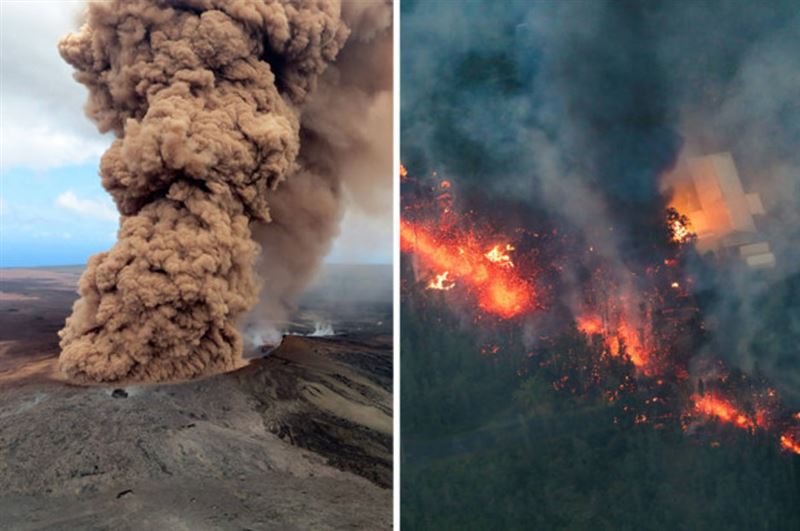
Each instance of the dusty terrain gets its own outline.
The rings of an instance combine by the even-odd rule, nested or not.
[[[391,527],[392,410],[391,298],[390,271],[370,272],[376,286],[385,275],[389,284],[340,311],[334,287],[355,287],[366,272],[334,267],[303,301],[294,327],[307,328],[318,318],[331,323],[337,334],[329,337],[287,336],[277,349],[237,371],[191,382],[117,387],[80,387],[56,379],[55,362],[58,351],[56,335],[75,297],[74,288],[80,271],[77,267],[46,270],[0,270],[0,498],[0,529],[383,529]]]

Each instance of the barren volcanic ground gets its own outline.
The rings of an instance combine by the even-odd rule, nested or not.
[[[391,268],[380,266],[329,266],[314,289],[305,297],[287,329],[295,333],[310,332],[320,320],[332,325],[335,335],[325,337],[287,336],[276,350],[238,370],[194,381],[173,384],[81,387],[58,380],[54,369],[58,350],[57,331],[69,313],[80,268],[0,270],[0,529],[190,529],[383,529],[391,527],[392,416]]]

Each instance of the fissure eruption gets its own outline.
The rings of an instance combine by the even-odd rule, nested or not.
[[[535,306],[535,290],[531,283],[517,273],[507,252],[514,250],[510,244],[484,245],[477,234],[468,232],[438,232],[428,226],[407,221],[400,221],[401,249],[415,253],[429,269],[443,272],[435,275],[436,280],[429,285],[437,289],[449,291],[459,279],[475,297],[480,309],[506,319],[521,315]]]
[[[661,429],[668,423],[692,433],[696,427],[716,422],[752,433],[763,431],[773,434],[783,451],[800,454],[800,414],[787,415],[774,389],[764,382],[731,372],[718,360],[707,369],[692,369],[691,336],[702,331],[702,321],[696,322],[697,309],[682,285],[691,285],[691,279],[682,278],[684,251],[695,237],[685,219],[673,209],[665,212],[663,235],[670,253],[659,266],[650,265],[641,273],[612,271],[594,246],[589,247],[587,259],[567,235],[556,244],[541,242],[555,248],[546,254],[555,254],[555,281],[564,273],[559,264],[575,260],[589,264],[603,263],[586,276],[580,291],[585,295],[569,309],[574,315],[574,328],[583,335],[597,359],[561,360],[558,352],[550,354],[548,359],[533,359],[538,365],[556,367],[552,385],[556,391],[585,392],[618,380],[610,372],[623,370],[624,364],[603,362],[609,358],[629,362],[632,371],[617,384],[602,393],[609,403],[630,397],[623,409],[633,424],[650,424]],[[407,218],[401,222],[401,249],[421,261],[420,274],[431,279],[426,287],[447,292],[448,303],[456,311],[488,313],[513,326],[521,326],[534,315],[556,311],[553,302],[537,297],[531,280],[521,272],[537,270],[522,257],[512,259],[513,244],[501,243],[476,229],[465,229],[466,219],[458,214],[451,195],[444,204],[422,199],[409,192],[405,196]],[[456,281],[464,284],[473,298],[450,298]],[[569,328],[562,323],[538,332],[544,337],[557,336]],[[501,346],[482,347],[481,354],[497,355]],[[409,190],[415,188],[405,167],[401,173]],[[471,319],[485,329],[495,326],[491,320]],[[438,187],[420,186],[424,190],[434,190]],[[521,345],[509,345],[510,349],[519,349]],[[628,274],[634,278],[621,282]],[[483,332],[491,337],[490,329]]]

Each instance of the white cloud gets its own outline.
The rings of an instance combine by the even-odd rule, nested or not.
[[[117,221],[120,216],[109,200],[105,199],[89,198],[80,198],[71,190],[67,190],[56,198],[56,205],[77,213],[83,216],[110,221]]]
[[[41,124],[30,126],[8,125],[4,124],[2,142],[2,168],[23,167],[41,170],[69,165],[80,164],[90,160],[99,158],[108,147],[109,142],[101,137],[96,139],[78,135],[67,129],[54,129]]]
[[[79,15],[84,6],[83,2],[68,1],[28,2],[1,0],[0,43],[3,59],[0,70],[3,82],[0,86],[0,166],[4,169],[15,167],[42,169],[82,163],[101,154],[111,141],[110,135],[101,135],[83,112],[88,90],[72,78],[73,69],[59,55],[57,45],[60,38],[80,26]]]

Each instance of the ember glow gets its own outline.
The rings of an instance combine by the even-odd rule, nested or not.
[[[429,282],[427,288],[433,290],[439,290],[446,291],[451,289],[455,287],[455,282],[449,279],[449,270],[437,275]]]
[[[680,243],[684,243],[690,235],[688,228],[682,223],[676,220],[672,222],[671,228],[673,241]]]
[[[780,441],[781,447],[785,450],[800,455],[800,429],[794,429],[796,430],[788,431],[780,436]]]
[[[514,247],[510,244],[505,244],[504,246],[498,245],[493,246],[491,250],[484,255],[489,261],[504,267],[514,267],[513,263],[508,252],[513,251]]]
[[[495,261],[487,257],[498,245],[490,245],[488,252],[477,236],[470,233],[460,236],[454,234],[454,230],[442,235],[436,233],[424,225],[403,220],[401,224],[401,249],[405,252],[413,253],[430,269],[448,271],[449,279],[462,281],[469,291],[475,294],[480,309],[507,319],[517,317],[534,306],[534,290],[530,283],[517,275],[510,259]]]
[[[652,352],[646,346],[642,336],[644,332],[629,324],[623,317],[619,317],[616,326],[612,326],[604,322],[597,314],[586,314],[576,318],[577,328],[588,336],[601,335],[607,352],[612,356],[617,357],[624,354],[633,364],[639,370],[649,375],[654,372]]]
[[[668,209],[667,225],[670,231],[672,241],[681,244],[691,241],[695,236],[691,229],[691,223],[687,216],[681,214],[673,208]]]
[[[744,413],[736,408],[732,403],[722,398],[712,395],[693,395],[692,399],[696,413],[713,418],[721,422],[733,425],[733,426],[751,431],[755,430],[755,424],[753,420]]]
[[[544,305],[537,300],[534,278],[546,293],[564,261],[579,261],[588,248],[587,274],[581,285],[579,309],[573,309],[577,330],[585,334],[589,347],[579,360],[571,353],[543,347],[539,356],[529,352],[524,361],[546,371],[554,390],[575,395],[599,392],[608,403],[623,403],[620,416],[614,418],[623,424],[649,425],[662,430],[671,424],[687,431],[689,425],[718,424],[751,433],[770,434],[783,451],[800,454],[800,413],[790,416],[783,409],[775,389],[764,380],[733,372],[718,360],[690,370],[691,353],[704,324],[697,318],[700,311],[692,296],[692,279],[681,274],[686,246],[670,244],[667,255],[641,268],[620,270],[618,265],[604,262],[598,246],[589,241],[571,247],[568,233],[563,236],[556,229],[518,228],[515,233],[536,237],[536,252],[518,253],[510,239],[482,227],[492,226],[474,221],[474,211],[462,215],[455,207],[451,181],[440,180],[434,172],[428,182],[407,176],[407,186],[416,185],[415,194],[408,194],[400,226],[401,250],[416,257],[415,265],[426,281],[417,288],[451,293],[448,304],[457,299],[509,322],[498,330],[494,343],[480,348],[481,355],[495,356],[513,355],[517,345],[504,344],[500,329],[515,325],[513,319]],[[695,238],[687,218],[671,208],[666,211],[665,240],[681,245]],[[554,269],[534,269],[528,258],[549,256]],[[544,345],[557,341],[562,330],[536,331]],[[475,320],[489,336],[500,323],[479,319]],[[539,239],[546,230],[561,239]],[[523,365],[516,373],[521,376],[532,372]]]
[[[598,315],[583,315],[576,318],[577,326],[578,330],[589,336],[597,334],[605,334],[605,328],[602,321]]]
[[[651,355],[644,345],[641,337],[641,333],[624,320],[620,320],[615,336],[611,343],[611,355],[618,356],[622,354],[622,345],[624,345],[625,353],[636,367],[648,373]]]

